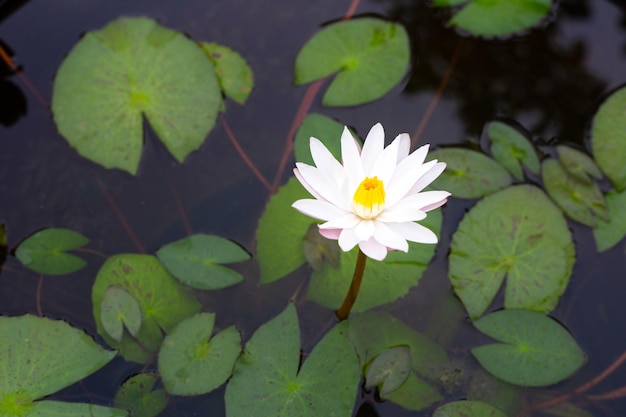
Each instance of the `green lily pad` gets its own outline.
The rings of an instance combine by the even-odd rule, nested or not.
[[[422,410],[443,399],[439,392],[428,383],[422,379],[414,372],[410,372],[405,382],[397,389],[383,397],[383,398],[401,406],[407,409],[417,411]]]
[[[209,43],[201,43],[202,47],[213,64],[222,90],[224,94],[240,104],[244,104],[252,90],[254,82],[252,70],[246,61],[240,54],[225,46],[213,42]]]
[[[385,350],[373,360],[368,369],[366,376],[366,387],[379,386],[380,395],[384,397],[398,389],[407,379],[411,372],[411,352],[409,346],[397,346]]]
[[[132,336],[136,336],[140,328],[142,319],[141,314],[141,309],[138,301],[126,291],[119,287],[111,286],[103,294],[101,305],[101,320],[104,330],[114,339],[119,342],[122,340],[124,326]]]
[[[573,268],[575,253],[572,237],[562,213],[539,188],[528,185],[521,185],[508,188],[479,201],[465,216],[452,238],[449,260],[449,272],[453,287],[472,319],[478,318],[489,306],[507,276],[504,304],[506,308],[523,308],[546,313],[554,308],[566,287]]]
[[[167,406],[168,398],[166,392],[162,389],[153,390],[155,384],[158,380],[158,375],[151,373],[141,373],[133,376],[124,382],[115,397],[114,403],[117,408],[125,409],[130,411],[130,417],[155,417]]]
[[[155,257],[150,255],[123,254],[113,256],[107,259],[100,269],[92,288],[92,295],[93,313],[97,326],[98,332],[106,341],[109,345],[119,350],[120,354],[127,360],[143,363],[152,358],[158,350],[163,339],[163,331],[168,333],[181,321],[199,312],[200,306],[195,296],[184,289],[168,272]],[[116,341],[105,329],[101,319],[102,315],[101,308],[105,292],[112,286],[123,289],[138,301],[141,308],[142,318],[141,328],[134,338],[127,333],[123,333],[121,341]]]
[[[609,215],[605,200],[600,190],[595,182],[591,181],[583,182],[576,177],[568,173],[561,164],[561,163],[553,159],[547,159],[542,164],[542,179],[547,192],[560,208],[571,218],[581,223],[594,228],[597,222],[597,217],[607,220]]]
[[[552,5],[551,0],[492,0],[488,1],[474,0],[435,0],[433,5],[446,7],[457,6],[466,3],[454,16],[449,23],[478,36],[505,36],[527,30],[538,24],[547,17]]]
[[[302,244],[304,255],[308,264],[315,270],[321,270],[326,262],[335,268],[339,266],[341,251],[336,241],[327,239],[320,234],[317,224],[311,224],[305,236]]]
[[[531,172],[535,174],[539,174],[540,163],[535,149],[527,136],[511,125],[497,121],[489,123],[488,127],[487,134],[491,143],[490,149],[494,159],[500,163],[512,176],[520,180],[524,179],[523,178],[522,164]]]
[[[563,168],[571,175],[582,182],[589,183],[593,182],[593,178],[598,179],[602,179],[602,173],[592,158],[583,152],[567,146],[561,145],[556,147],[558,158]]]
[[[624,115],[624,109],[626,109],[626,87],[622,87],[611,94],[600,107],[594,117],[591,135],[591,145],[595,160],[600,168],[612,182],[619,192],[626,189],[626,164],[623,163],[626,159],[626,118]]]
[[[352,311],[359,312],[394,301],[407,294],[412,287],[416,286],[424,271],[434,255],[436,245],[423,244],[410,242],[408,252],[390,251],[383,262],[369,260],[366,265],[363,280],[357,300]],[[320,269],[313,271],[307,292],[308,298],[326,307],[335,309],[340,306],[350,285],[359,248],[355,247],[351,252],[341,252],[339,267],[334,267],[331,263],[325,262]],[[434,210],[428,213],[428,217],[420,223],[439,236],[442,219],[441,210]]]
[[[300,356],[300,335],[296,310],[291,303],[281,314],[263,325],[255,332],[246,345],[244,352],[236,363],[233,375],[227,386],[225,395],[226,413],[229,417],[270,416],[275,417],[316,417],[323,416],[350,417],[352,414],[360,378],[357,356],[349,340],[347,322],[339,323],[325,335],[309,354],[299,370]]]
[[[497,377],[512,384],[537,387],[555,384],[572,375],[585,362],[586,356],[566,329],[556,321],[539,313],[523,310],[503,310],[484,317],[473,323],[477,329],[502,343],[481,346],[471,350],[473,354],[485,369]]]
[[[241,337],[235,327],[231,326],[211,337],[213,330],[215,318],[215,314],[209,313],[200,313],[179,323],[165,339],[159,353],[158,366],[165,387],[169,393],[176,395],[198,395],[210,392],[222,385],[231,376],[234,364],[241,351]]]
[[[456,198],[474,199],[486,196],[506,187],[511,184],[511,177],[503,167],[492,159],[481,153],[467,149],[455,148],[446,148],[433,151],[429,155],[430,160],[435,159],[446,162],[447,166],[443,173],[433,182],[432,188],[449,191]]]
[[[58,401],[39,401],[34,403],[29,407],[27,413],[22,416],[25,417],[112,417],[123,417],[128,416],[128,411],[90,404],[62,402]],[[12,417],[15,414],[7,414]]]
[[[607,193],[605,197],[608,210],[608,216],[610,220],[608,222],[601,219],[597,219],[597,224],[593,231],[597,249],[600,252],[606,251],[614,246],[622,240],[626,234],[626,191],[619,192],[612,190]]]
[[[259,263],[261,284],[266,284],[278,280],[296,269],[306,261],[302,247],[302,242],[310,225],[316,222],[315,220],[300,213],[291,207],[295,200],[311,197],[308,193],[294,176],[272,197],[259,221],[257,232],[257,258]]]
[[[19,244],[16,250],[15,254],[17,258],[23,265],[36,272],[47,275],[60,275],[72,273],[84,267],[86,263],[84,260],[74,255],[66,253],[66,251],[79,248],[87,244],[89,240],[78,232],[67,229],[50,228],[39,231],[30,236]]]
[[[296,161],[312,165],[315,165],[310,152],[310,138],[314,137],[320,140],[324,145],[338,161],[341,161],[341,144],[340,139],[345,126],[329,117],[320,114],[312,113],[305,118],[297,132],[294,141],[294,152]],[[352,132],[355,138],[354,132]]]
[[[126,415],[117,410],[85,404],[69,404],[58,402],[33,402],[38,399],[54,393],[92,374],[112,360],[117,352],[104,350],[90,336],[62,321],[27,315],[16,317],[0,317],[0,362],[2,378],[0,378],[0,415],[5,416],[52,416],[67,411],[66,416],[78,416],[76,409],[88,410],[91,406],[100,412],[99,416]],[[44,410],[51,410],[55,413],[45,414]]]
[[[152,128],[172,155],[181,163],[189,153],[201,145],[214,124],[221,101],[221,92],[213,66],[202,49],[181,33],[166,28],[147,18],[119,18],[98,31],[86,33],[67,56],[59,68],[55,79],[51,106],[58,131],[81,155],[107,168],[119,168],[136,175],[141,154],[143,139],[143,115],[147,118]]]
[[[196,234],[164,246],[157,251],[157,257],[174,277],[184,284],[200,289],[221,289],[241,282],[244,278],[240,273],[221,265],[245,261],[251,258],[249,253],[232,241],[217,236],[201,234]]]
[[[467,401],[458,401],[445,404],[435,410],[433,417],[507,417],[504,413],[491,405],[487,403],[478,401]]]
[[[302,48],[298,54],[295,64],[295,84],[304,84],[338,73],[327,89],[322,101],[325,106],[347,106],[361,104],[380,98],[400,82],[409,67],[410,49],[408,37],[405,30],[401,25],[374,18],[360,18],[332,24],[325,27],[311,38]]]

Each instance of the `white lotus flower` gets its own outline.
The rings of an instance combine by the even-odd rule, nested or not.
[[[385,148],[383,126],[379,123],[372,127],[367,136],[362,149],[346,127],[343,132],[341,140],[342,165],[317,138],[310,137],[310,149],[316,167],[297,162],[293,173],[315,199],[304,199],[296,201],[292,206],[302,213],[325,222],[319,225],[320,232],[324,237],[337,240],[342,251],[348,251],[358,244],[362,252],[369,257],[378,260],[383,260],[389,250],[408,251],[408,241],[433,244],[437,242],[437,237],[432,231],[416,222],[426,218],[427,212],[443,205],[450,193],[443,191],[421,191],[443,172],[447,164],[435,160],[424,163],[429,148],[426,144],[410,154],[410,137],[406,133],[398,135],[392,143]]]

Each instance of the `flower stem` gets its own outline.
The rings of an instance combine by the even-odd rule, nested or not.
[[[359,249],[358,255],[352,280],[350,287],[340,308],[336,311],[336,315],[339,320],[342,321],[348,318],[350,312],[357,298],[364,272],[367,256]]]

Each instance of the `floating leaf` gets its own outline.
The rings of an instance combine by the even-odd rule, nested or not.
[[[547,192],[560,208],[571,218],[581,223],[591,227],[595,227],[597,218],[596,215],[608,221],[608,212],[604,198],[596,183],[592,181],[588,182],[583,182],[568,173],[559,162],[553,159],[547,159],[542,164],[542,179]]]
[[[611,219],[607,222],[601,219],[597,219],[597,225],[593,230],[593,232],[596,243],[597,251],[602,252],[608,250],[622,240],[626,234],[626,191],[619,192],[612,190],[605,195],[608,212],[608,217]]]
[[[626,164],[623,163],[626,159],[626,118],[623,111],[626,107],[626,87],[622,87],[611,94],[607,99],[600,107],[594,117],[591,135],[591,145],[595,160],[600,168],[613,183],[619,192],[626,189]]]
[[[537,387],[551,385],[561,381],[574,373],[585,362],[585,355],[567,330],[556,321],[539,313],[523,310],[503,310],[486,316],[473,323],[478,330],[503,343],[482,346],[472,349],[473,354],[485,369],[500,379],[516,385]]]
[[[170,273],[181,282],[192,287],[200,289],[219,289],[233,285],[242,281],[244,277],[239,273],[220,264],[226,264],[245,261],[251,256],[237,244],[227,239],[212,235],[196,234],[164,246],[157,251],[157,256]]]
[[[395,300],[403,296],[413,287],[417,284],[433,256],[437,245],[432,245],[409,242],[409,248],[408,253],[397,251],[390,251],[383,262],[369,261],[366,267],[358,298],[352,310],[356,312],[363,311]],[[358,252],[358,247],[349,252],[341,252],[339,267],[335,267],[330,263],[324,263],[321,269],[313,271],[307,293],[308,298],[326,307],[335,309],[339,307],[350,285]],[[428,217],[420,223],[439,235],[442,221],[441,210],[435,210],[428,213]]]
[[[290,206],[297,200],[311,197],[294,176],[271,198],[260,220],[257,230],[257,256],[259,264],[261,283],[266,284],[278,280],[296,269],[305,262],[302,246],[302,242],[309,227],[315,220],[300,213]]]
[[[39,231],[30,236],[19,244],[15,254],[19,261],[24,265],[30,269],[41,274],[52,275],[60,275],[72,273],[84,267],[86,263],[83,259],[71,254],[65,253],[65,251],[76,249],[85,245],[90,241],[78,232],[67,229],[50,228]]]
[[[319,227],[315,224],[311,224],[302,243],[304,255],[309,265],[315,270],[322,270],[324,262],[328,262],[331,266],[335,268],[339,266],[339,261],[341,254],[340,249],[336,241],[325,238],[319,232]]]
[[[571,175],[582,182],[587,183],[592,183],[593,181],[590,177],[597,179],[602,179],[602,173],[599,168],[590,156],[580,151],[570,147],[562,145],[556,146],[556,148],[559,161],[564,169]]]
[[[296,160],[310,165],[314,165],[310,150],[310,138],[314,137],[320,140],[324,145],[338,161],[341,161],[341,144],[340,140],[344,127],[341,123],[321,114],[311,113],[305,118],[297,132],[294,141],[294,152]]]
[[[529,29],[539,24],[547,15],[551,8],[551,0],[497,0],[491,1],[469,0],[435,0],[433,5],[446,7],[455,6],[466,3],[454,16],[449,23],[478,36],[500,36],[509,35]]]
[[[510,185],[511,177],[504,168],[492,159],[481,153],[467,149],[453,148],[437,149],[429,154],[430,158],[446,162],[447,166],[445,170],[432,185],[433,188],[449,191],[453,197],[470,199],[484,197]]]
[[[381,354],[377,356],[368,368],[366,376],[366,386],[369,387],[379,385],[380,396],[384,397],[398,389],[406,380],[411,372],[411,354],[409,346],[399,346],[384,350]]]
[[[380,98],[401,81],[409,66],[410,48],[407,33],[401,25],[374,18],[361,18],[332,24],[325,27],[311,38],[301,49],[296,59],[295,68],[295,84],[304,84],[338,73],[329,86],[323,98],[323,104],[330,106],[347,106],[361,104]]]
[[[520,410],[524,403],[525,391],[522,387],[508,383],[497,378],[480,367],[472,371],[471,379],[468,383],[468,388],[466,396],[466,400],[479,401],[484,401],[504,412],[506,416],[515,416]]]
[[[539,174],[540,165],[538,156],[532,144],[524,134],[514,127],[502,122],[495,121],[488,124],[487,134],[491,143],[490,149],[494,159],[500,163],[512,176],[520,180],[524,179],[521,165],[526,166],[533,174]]]
[[[179,323],[165,339],[159,353],[158,366],[165,387],[169,393],[176,395],[197,395],[210,392],[222,385],[231,376],[234,364],[241,351],[241,338],[235,327],[231,326],[211,337],[213,330],[215,314],[209,313],[200,313]]]
[[[243,57],[238,53],[227,47],[216,43],[201,43],[202,47],[215,67],[215,71],[224,94],[240,104],[244,104],[252,90],[254,82],[253,77],[253,73],[250,67]]]
[[[221,94],[213,66],[202,49],[184,35],[166,28],[147,18],[119,18],[101,30],[85,34],[61,64],[55,79],[51,106],[59,132],[83,156],[107,168],[119,168],[136,175],[141,154],[143,138],[143,114],[166,147],[178,161],[182,162],[189,153],[198,148],[214,125],[218,109],[221,103]]]
[[[504,413],[491,405],[490,404],[478,401],[458,401],[445,404],[435,410],[433,417],[507,417]]]
[[[105,331],[114,339],[118,342],[122,340],[124,326],[132,336],[136,336],[141,325],[141,309],[138,301],[126,291],[119,287],[111,286],[104,292],[101,303],[101,313],[100,320]]]
[[[85,411],[92,407],[96,416],[122,416],[126,413],[118,410],[86,404],[68,404],[60,402],[45,401],[32,403],[37,399],[54,393],[92,374],[110,361],[117,352],[105,350],[95,343],[90,336],[62,321],[27,315],[16,317],[0,317],[0,364],[2,368],[0,382],[0,416],[54,416],[60,413],[69,416],[79,416],[79,410]]]
[[[117,408],[125,409],[130,411],[130,417],[155,417],[164,409],[168,401],[168,397],[163,389],[158,389],[153,391],[154,386],[158,379],[158,375],[151,373],[142,373],[133,376],[125,381],[116,395],[114,403]]]
[[[406,380],[399,388],[385,396],[384,399],[391,401],[407,409],[417,411],[425,409],[435,403],[442,400],[441,395],[429,384],[417,376],[416,372],[411,372]]]
[[[108,344],[114,347],[128,360],[142,363],[150,359],[157,351],[163,339],[163,331],[169,332],[182,320],[193,315],[199,311],[200,306],[196,298],[182,287],[168,272],[154,256],[131,254],[114,255],[107,259],[100,269],[92,288],[92,294],[93,314],[97,325],[98,333],[106,340]],[[107,333],[101,320],[101,306],[104,295],[107,289],[112,286],[122,288],[138,301],[142,311],[142,323],[139,331],[134,338],[125,332],[119,343]]]
[[[128,416],[128,411],[122,410],[90,404],[64,402],[56,401],[37,401],[30,406],[24,417],[112,417],[123,417]],[[11,416],[16,415],[8,413]]]
[[[573,268],[575,253],[572,237],[561,211],[538,188],[528,185],[520,185],[503,190],[480,201],[465,215],[452,239],[449,261],[449,271],[454,290],[462,301],[471,318],[476,319],[484,312],[492,301],[507,275],[504,304],[506,308],[524,308],[546,313],[554,308],[566,287]]]
[[[285,417],[351,416],[359,382],[358,359],[349,340],[347,322],[339,323],[324,336],[307,357],[299,371],[300,355],[300,334],[295,307],[291,303],[282,313],[259,328],[249,340],[242,355],[236,363],[233,375],[227,386],[225,395],[226,413],[229,417],[260,416]]]

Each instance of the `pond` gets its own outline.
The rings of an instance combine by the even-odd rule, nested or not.
[[[0,283],[0,416],[365,416],[626,416],[626,328],[623,308],[626,222],[626,89],[626,7],[618,0],[508,1],[308,0],[240,1],[56,1],[0,0],[0,221],[6,234]],[[382,233],[349,243],[322,238],[315,220],[290,207],[298,199],[313,199],[292,174],[296,161],[313,165],[308,139],[313,135],[340,161],[349,160],[345,125],[360,142],[375,143],[377,122],[384,126],[386,150],[401,132],[408,151],[430,143],[428,157],[448,164],[407,220],[392,220],[390,228],[416,220],[433,231]],[[385,186],[381,194],[365,197],[352,190],[348,199],[369,207],[363,222],[373,222],[393,193],[391,181],[367,174],[367,189]],[[339,322],[335,313],[347,293],[360,252],[367,258],[362,285],[349,318]],[[377,237],[389,244],[367,245]]]

